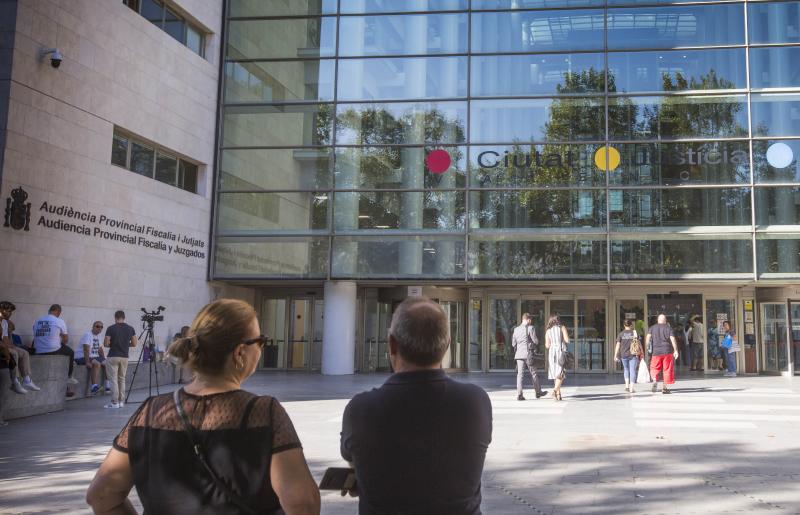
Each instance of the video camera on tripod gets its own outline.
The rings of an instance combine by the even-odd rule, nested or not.
[[[148,396],[152,396],[153,377],[155,376],[155,384],[157,395],[159,392],[158,368],[156,362],[156,347],[154,335],[154,323],[164,321],[164,315],[161,313],[167,309],[163,306],[159,305],[156,310],[150,311],[143,307],[140,309],[143,313],[141,317],[142,325],[142,332],[139,336],[139,340],[143,345],[143,351],[140,353],[135,366],[131,382],[135,381],[136,375],[143,358],[149,363],[148,370],[149,374],[148,383]],[[125,401],[127,404],[132,388],[128,390]],[[148,357],[144,358],[146,349]]]
[[[152,326],[155,322],[159,322],[164,320],[164,315],[160,314],[167,309],[159,305],[156,310],[148,312],[146,308],[142,307],[141,310],[144,314],[140,317],[143,324],[147,324],[148,326]]]

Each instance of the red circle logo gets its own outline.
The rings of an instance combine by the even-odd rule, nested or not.
[[[439,149],[430,152],[426,158],[426,166],[430,172],[438,174],[444,173],[451,165],[451,158],[449,152]]]

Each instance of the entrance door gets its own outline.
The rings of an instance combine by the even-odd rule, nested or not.
[[[311,299],[305,298],[293,298],[291,302],[291,314],[289,326],[288,353],[288,358],[286,367],[290,369],[304,369],[308,367],[309,363],[308,359],[310,351],[310,340],[313,333],[311,328],[313,303]]]
[[[514,353],[512,346],[512,338],[513,330],[517,323],[519,314],[520,302],[517,297],[511,298],[489,298],[488,335],[489,370],[510,370],[515,368]]]
[[[366,372],[390,372],[390,365],[388,357],[388,331],[392,310],[391,302],[380,301],[376,298],[367,298],[365,302],[364,343],[362,370]]]
[[[787,340],[787,303],[761,303],[761,330],[765,371],[779,373],[788,371],[789,355],[789,348]]]
[[[451,343],[443,359],[442,368],[449,369],[461,369],[466,368],[465,355],[465,306],[464,302],[458,301],[440,301],[440,305],[449,319]]]
[[[537,352],[543,354],[546,352],[545,343],[545,329],[547,321],[546,312],[546,302],[544,298],[523,298],[521,301],[521,313],[529,313],[531,317],[531,322],[534,328],[538,341],[538,347]]]
[[[285,337],[286,325],[286,299],[280,298],[278,299],[264,299],[262,303],[261,315],[262,333],[270,336],[262,356],[262,367],[270,369],[280,369],[285,367],[284,363],[286,351],[286,341]]]
[[[575,312],[575,303],[574,299],[555,299],[551,298],[549,302],[549,309],[548,318],[552,316],[558,316],[561,324],[567,328],[570,341],[566,348],[575,355],[575,345],[576,341],[575,334],[576,321]],[[576,366],[578,366],[577,362],[581,359],[576,354]]]
[[[790,301],[790,325],[791,329],[790,333],[791,343],[790,351],[791,351],[790,361],[793,365],[793,373],[796,375],[800,375],[800,302],[796,301]]]
[[[613,358],[613,350],[616,343],[616,337],[624,328],[624,322],[627,320],[632,320],[638,336],[644,341],[646,333],[645,316],[645,301],[641,299],[626,299],[617,301],[617,315],[615,331],[612,335],[613,339],[610,346],[612,360]],[[615,364],[615,370],[622,373],[622,365],[620,361]]]
[[[270,336],[262,357],[262,367],[269,369],[285,369],[302,370],[319,369],[321,365],[324,302],[322,298],[308,297],[295,297],[290,295],[282,298],[263,298],[261,305],[261,314],[262,332]]]
[[[706,316],[707,328],[706,351],[707,361],[706,372],[722,371],[727,368],[722,351],[721,345],[726,334],[724,327],[724,322],[728,321],[735,332],[736,325],[735,314],[735,301],[731,299],[710,299],[706,298]],[[738,364],[739,353],[735,353]]]
[[[696,316],[702,318],[703,310],[702,294],[648,294],[648,328],[657,322],[658,315],[664,314],[673,330],[673,335],[678,343],[679,357],[675,367],[688,369],[692,367],[692,352],[688,345],[686,334],[690,320]],[[706,339],[708,348],[712,348],[711,331],[708,330],[709,335]]]

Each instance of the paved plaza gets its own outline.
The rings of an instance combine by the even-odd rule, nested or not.
[[[512,374],[459,374],[458,378],[479,384],[489,392],[494,408],[494,431],[484,470],[483,511],[490,514],[609,513],[726,513],[760,511],[800,514],[800,442],[797,428],[800,417],[800,381],[779,377],[699,378],[678,380],[671,396],[650,393],[646,385],[632,397],[623,392],[618,378],[603,376],[569,377],[561,404],[547,398],[517,402]],[[136,408],[133,403],[118,411],[102,410],[106,397],[68,402],[66,411],[14,421],[0,429],[0,513],[87,513],[83,499],[86,487],[116,433]],[[275,395],[285,405],[300,435],[311,470],[318,481],[327,466],[343,466],[338,450],[342,410],[352,394],[381,384],[386,374],[333,377],[306,374],[264,372],[254,375],[245,386],[253,392]],[[348,514],[357,512],[357,501],[331,492],[322,493],[322,513]],[[136,391],[131,398],[142,399],[143,391]]]

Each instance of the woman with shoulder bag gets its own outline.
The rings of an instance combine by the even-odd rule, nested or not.
[[[255,371],[267,338],[261,334],[255,310],[248,303],[239,300],[221,299],[207,305],[196,316],[186,337],[178,339],[168,351],[195,373],[194,381],[175,392],[148,398],[133,415],[117,437],[88,490],[87,499],[95,513],[136,514],[127,497],[132,487],[136,488],[145,513],[160,514],[190,513],[195,514],[318,514],[320,510],[319,492],[305,460],[299,439],[285,410],[277,400],[269,396],[257,396],[239,388],[242,382]]]
[[[553,398],[557,401],[562,400],[561,391],[561,387],[566,376],[566,370],[570,368],[574,365],[574,359],[571,353],[566,349],[569,342],[569,336],[566,328],[560,322],[558,316],[551,316],[547,323],[545,345],[548,350],[548,375],[550,379],[554,380],[554,385]]]
[[[637,382],[637,378],[639,362],[643,355],[642,345],[636,330],[633,328],[633,320],[625,320],[624,325],[624,330],[618,334],[614,353],[615,361],[622,363],[625,383],[625,391],[631,393],[635,392],[633,385]]]

